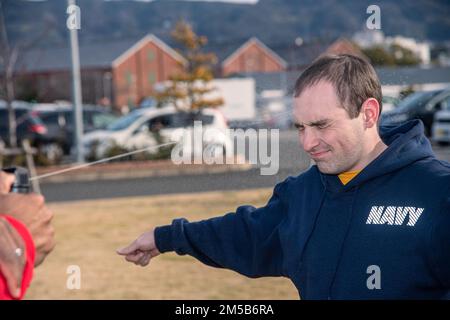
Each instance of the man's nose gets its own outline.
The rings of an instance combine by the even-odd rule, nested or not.
[[[312,128],[305,128],[304,132],[303,133],[300,138],[300,142],[303,148],[306,152],[310,152],[319,145],[319,139],[316,131]]]

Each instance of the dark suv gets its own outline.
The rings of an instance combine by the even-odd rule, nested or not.
[[[41,146],[45,144],[53,142],[53,139],[48,134],[48,129],[39,117],[28,108],[22,107],[15,107],[14,109],[16,121],[16,130],[18,145],[20,146],[21,141],[25,139],[29,139],[33,146]],[[4,107],[0,107],[0,138],[7,144],[9,144],[9,122],[8,109]]]
[[[409,120],[416,119],[422,120],[425,130],[425,134],[430,137],[431,133],[431,129],[433,122],[435,113],[441,109],[441,100],[440,98],[446,90],[442,89],[443,90],[438,90],[419,92],[414,93],[408,96],[399,103],[395,109],[381,114],[381,124],[385,124],[389,125],[402,123]]]
[[[47,128],[50,135],[58,142],[63,154],[70,154],[71,149],[73,142],[74,124],[72,107],[55,107],[57,108],[39,110],[39,107],[35,112],[44,123]],[[118,118],[115,115],[101,107],[91,106],[84,105],[83,108],[83,128],[85,133],[95,130],[107,128],[106,127]]]

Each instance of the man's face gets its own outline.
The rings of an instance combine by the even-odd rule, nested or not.
[[[317,164],[318,168],[322,173],[329,174],[339,174],[346,171],[355,170],[363,156],[364,144],[364,128],[361,114],[352,120],[347,112],[341,105],[333,87],[329,82],[321,81],[319,83],[311,87],[305,89],[300,95],[294,99],[294,117],[299,134],[300,143],[303,148]]]

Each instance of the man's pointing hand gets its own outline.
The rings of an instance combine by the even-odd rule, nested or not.
[[[151,258],[158,256],[160,253],[156,246],[154,236],[154,230],[152,230],[144,233],[128,246],[116,251],[119,255],[123,255],[127,261],[135,263],[136,265],[145,266],[149,264]]]

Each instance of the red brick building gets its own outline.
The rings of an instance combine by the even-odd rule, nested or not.
[[[253,37],[242,45],[230,55],[223,60],[221,64],[222,75],[225,76],[241,73],[264,72],[278,72],[286,70],[287,64],[285,60],[255,37]]]
[[[99,43],[80,46],[80,57],[83,99],[83,103],[96,103],[103,98],[109,99],[113,106],[120,107],[124,105],[137,106],[142,99],[151,95],[155,83],[167,80],[170,75],[180,70],[186,62],[183,57],[154,35],[148,35],[139,40],[131,40]],[[24,53],[17,65],[16,74],[18,96],[35,96],[39,102],[52,102],[56,100],[71,100],[71,64],[69,48],[47,48],[45,49],[36,49]]]

